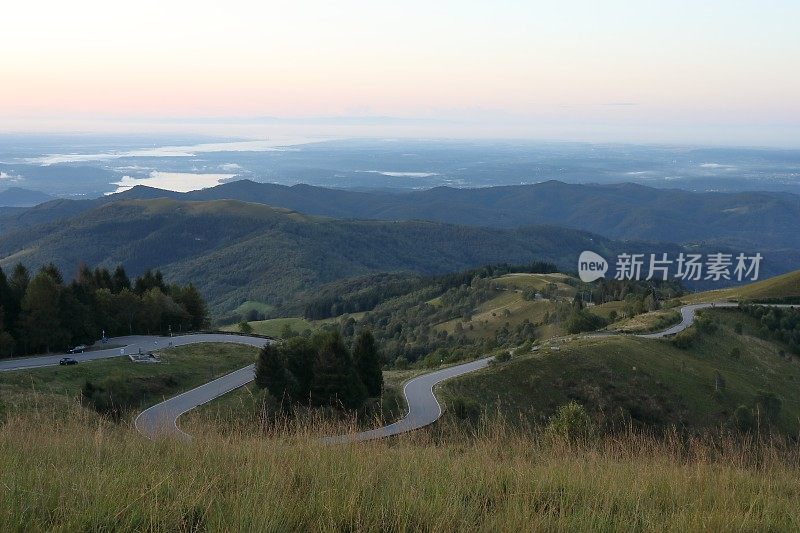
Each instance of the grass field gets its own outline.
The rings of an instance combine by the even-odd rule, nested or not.
[[[295,333],[301,333],[307,329],[313,331],[317,326],[313,323],[302,318],[290,317],[288,318],[280,318],[248,322],[252,328],[254,333],[264,335],[275,337],[279,337],[283,328],[288,324]],[[221,328],[224,331],[239,331],[239,326],[235,324]]]
[[[702,292],[681,297],[681,301],[688,303],[695,303],[725,300],[755,300],[789,298],[800,298],[800,270],[738,287]]]
[[[233,314],[245,316],[253,310],[263,315],[267,314],[274,311],[275,307],[269,304],[262,302],[248,300],[243,303],[233,310]]]
[[[469,339],[481,339],[495,336],[495,331],[507,324],[513,328],[528,319],[533,325],[542,322],[548,312],[554,310],[554,304],[548,300],[529,301],[523,298],[522,294],[512,291],[499,291],[495,297],[481,304],[475,311],[470,320],[464,321],[461,317],[436,325],[435,330],[440,331],[445,331],[452,334],[455,330],[457,323],[461,323],[465,336]],[[548,338],[561,332],[558,328],[538,328],[537,335],[541,338]]]
[[[253,438],[209,428],[189,428],[197,436],[192,443],[143,440],[128,427],[89,422],[79,417],[49,424],[23,417],[12,417],[0,427],[0,528],[4,531],[471,531],[599,530],[672,531],[787,531],[800,529],[800,477],[798,449],[773,442],[738,442],[729,438],[649,438],[632,434],[578,444],[518,434],[499,424],[480,427],[476,435],[452,430],[446,438],[423,432],[393,440],[338,446],[316,444],[312,437],[330,432],[333,428],[279,429],[276,433]]]
[[[356,320],[361,317],[364,313],[354,313],[329,319],[309,321],[303,318],[293,317],[278,318],[259,321],[248,322],[253,329],[253,333],[275,337],[280,337],[284,327],[288,324],[295,334],[300,334],[307,330],[314,331],[325,325],[344,320],[348,317],[352,317]],[[233,324],[221,328],[222,331],[239,331],[238,324]]]
[[[86,381],[98,382],[106,378],[123,378],[134,382],[151,380],[156,377],[170,376],[169,385],[162,390],[163,396],[150,398],[152,403],[199,385],[254,362],[257,351],[254,347],[225,343],[182,346],[159,352],[162,362],[157,364],[133,364],[126,356],[85,362],[72,366],[59,366],[0,373],[0,399],[6,411],[15,413],[32,410],[51,409],[64,410],[75,404]]]
[[[544,290],[549,283],[554,283],[557,288],[557,294],[563,297],[570,298],[574,296],[576,289],[564,282],[570,276],[560,273],[546,274],[512,273],[495,278],[493,281],[496,285],[516,290],[520,290],[531,289],[539,291]]]
[[[673,325],[678,324],[681,320],[681,315],[679,311],[675,309],[662,309],[655,311],[649,312],[617,321],[609,325],[606,329],[610,331],[633,334],[654,332],[664,330]]]
[[[509,419],[540,423],[548,419],[559,406],[576,399],[599,417],[623,413],[642,425],[657,426],[679,425],[694,428],[711,428],[728,423],[738,405],[754,406],[754,399],[760,390],[773,391],[782,401],[777,425],[784,433],[800,435],[800,360],[797,356],[781,357],[780,352],[784,346],[754,336],[758,323],[738,310],[706,312],[720,322],[718,332],[700,335],[691,348],[682,351],[667,340],[652,340],[627,337],[576,337],[560,342],[545,343],[539,351],[515,357],[510,361],[443,384],[444,398],[460,398],[470,400],[489,410],[498,410]],[[717,392],[715,383],[717,372],[724,381],[724,388]],[[735,334],[735,323],[743,324],[742,335]],[[735,347],[740,355],[734,358],[731,354]]]

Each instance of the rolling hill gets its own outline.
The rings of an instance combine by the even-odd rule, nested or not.
[[[650,428],[684,427],[691,430],[710,429],[736,423],[734,414],[740,405],[750,410],[756,409],[761,393],[774,393],[780,401],[780,410],[770,423],[785,434],[796,435],[799,430],[800,402],[797,385],[800,380],[799,354],[793,355],[785,344],[762,335],[758,321],[735,309],[708,311],[707,316],[718,324],[715,331],[700,334],[690,348],[681,350],[667,340],[654,340],[629,337],[579,337],[546,342],[536,352],[520,353],[506,362],[444,384],[445,396],[452,401],[457,398],[493,412],[501,411],[510,422],[545,423],[559,406],[573,400],[583,405],[602,426],[622,428],[627,423]]]
[[[463,225],[512,228],[530,225],[550,224],[594,232],[613,239],[716,244],[762,250],[800,250],[800,234],[793,229],[800,223],[800,196],[786,193],[698,193],[674,189],[657,189],[630,183],[607,185],[578,185],[552,181],[531,185],[506,186],[472,189],[438,188],[408,192],[363,192],[302,185],[288,186],[241,180],[198,191],[179,193],[138,186],[125,192],[94,200],[59,200],[41,205],[22,213],[0,213],[0,231],[4,232],[73,215],[119,199],[143,199],[166,198],[197,201],[229,199],[282,207],[307,214],[346,218],[393,220],[425,220]]]
[[[585,232],[547,226],[512,229],[481,228],[414,221],[397,222],[341,220],[307,216],[290,210],[230,200],[195,202],[160,199],[111,202],[60,221],[37,225],[0,236],[0,265],[7,270],[19,261],[33,267],[53,261],[69,278],[81,261],[94,265],[123,264],[132,275],[149,268],[160,268],[171,282],[193,281],[209,301],[214,313],[229,311],[249,300],[279,307],[327,282],[379,272],[408,271],[429,274],[455,271],[483,264],[505,262],[520,264],[536,260],[551,261],[569,269],[582,249],[589,247],[605,253],[620,249],[617,243]]]
[[[0,192],[0,206],[5,207],[29,207],[44,203],[48,201],[53,200],[53,196],[43,192],[16,187],[11,187]]]
[[[696,293],[682,299],[688,303],[728,300],[743,301],[774,301],[790,299],[793,301],[800,298],[800,270],[772,277],[738,287]]]

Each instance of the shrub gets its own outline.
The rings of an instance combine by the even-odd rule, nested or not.
[[[280,333],[280,337],[284,339],[288,339],[293,338],[299,336],[299,333],[294,331],[289,323],[285,323],[282,327]]]
[[[694,328],[689,328],[679,333],[673,338],[672,342],[677,348],[685,350],[691,347],[698,337],[697,332]]]
[[[739,405],[734,412],[732,419],[734,426],[739,430],[744,432],[751,431],[755,428],[755,418],[752,409],[744,405]]]
[[[699,332],[705,334],[711,334],[717,331],[718,327],[717,323],[711,319],[701,315],[696,320],[696,327]]]
[[[238,324],[238,328],[241,333],[247,335],[251,334],[253,330],[252,326],[246,321],[242,321]]]
[[[380,398],[380,413],[383,420],[388,421],[396,420],[406,413],[406,405],[402,394],[398,390],[389,388],[384,390]]]
[[[756,407],[761,417],[768,422],[773,422],[778,416],[780,412],[782,401],[772,392],[761,390],[756,394]]]
[[[548,434],[560,437],[571,441],[580,440],[584,440],[590,437],[594,431],[592,420],[583,406],[574,401],[572,401],[567,404],[561,406],[550,420],[547,430]]]
[[[566,321],[565,327],[568,333],[578,333],[588,331],[593,331],[602,328],[607,324],[604,319],[587,311],[584,309],[573,309]]]
[[[132,410],[139,409],[144,398],[167,394],[179,384],[174,376],[152,376],[145,378],[111,377],[95,383],[87,381],[81,391],[81,396],[84,401],[97,412],[115,421],[120,421]]]
[[[510,360],[512,356],[510,351],[508,350],[503,350],[502,352],[495,356],[493,360],[491,361],[494,363],[502,363],[510,361]]]
[[[481,411],[480,405],[472,399],[467,399],[458,397],[450,401],[448,405],[456,417],[462,420],[476,420],[480,417]]]

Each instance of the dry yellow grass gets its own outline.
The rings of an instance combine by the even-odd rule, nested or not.
[[[680,439],[676,434],[659,439],[631,434],[580,444],[546,440],[510,431],[500,422],[480,426],[474,434],[453,428],[440,428],[393,440],[331,447],[316,443],[312,438],[336,428],[287,425],[254,437],[242,432],[220,433],[214,426],[189,428],[198,437],[189,445],[172,441],[152,442],[141,439],[129,427],[108,425],[76,415],[67,420],[48,420],[48,416],[11,417],[0,429],[0,530],[135,531],[243,530],[252,531],[320,530],[325,531],[456,531],[609,530],[686,531],[731,530],[797,530],[800,526],[800,471],[797,448],[776,442],[737,441],[729,437]]]

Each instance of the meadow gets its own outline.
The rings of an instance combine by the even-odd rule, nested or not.
[[[87,381],[97,383],[109,380],[123,380],[131,383],[133,387],[140,386],[149,392],[143,398],[142,408],[207,382],[235,370],[253,363],[258,352],[257,348],[225,343],[208,343],[196,345],[180,346],[157,352],[161,359],[161,363],[133,363],[125,356],[86,362],[72,366],[57,366],[10,372],[0,372],[0,408],[10,412],[20,412],[56,409],[60,411],[68,411],[81,395],[81,389]]]
[[[76,412],[66,419],[47,415],[9,416],[0,428],[0,531],[182,531],[217,530],[424,531],[634,530],[658,531],[757,530],[796,530],[800,525],[800,451],[782,441],[728,436],[685,437],[672,432],[658,439],[631,431],[611,437],[575,441],[513,429],[493,417],[468,430],[446,422],[434,428],[391,440],[338,446],[320,445],[314,437],[342,429],[326,425],[280,424],[258,436],[219,428],[214,423],[188,428],[197,437],[189,444],[168,440],[153,442],[141,438],[128,425],[114,425]]]

